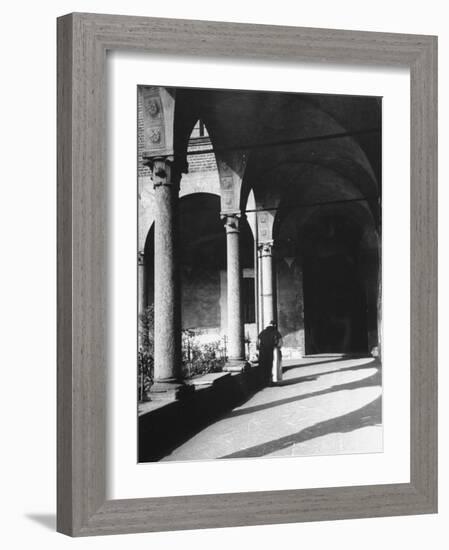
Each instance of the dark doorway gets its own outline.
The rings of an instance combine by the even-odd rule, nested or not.
[[[353,264],[346,258],[342,256],[333,256],[326,258],[308,258],[304,266],[304,286],[305,346],[306,354],[333,353],[364,353],[368,351],[367,327],[366,318],[366,301],[364,293],[358,281]]]
[[[358,264],[358,240],[356,231],[340,219],[328,219],[322,220],[318,231],[316,226],[309,236],[315,245],[308,248],[308,253],[304,256],[303,271],[305,343],[305,354],[336,353],[368,353],[367,306],[365,291]]]

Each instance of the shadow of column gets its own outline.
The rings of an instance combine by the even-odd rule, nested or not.
[[[381,395],[379,397],[361,408],[341,416],[317,423],[298,432],[275,440],[273,440],[220,457],[221,459],[230,458],[236,458],[261,457],[289,447],[293,445],[326,435],[333,433],[347,433],[364,427],[380,425],[382,421],[381,410]]]

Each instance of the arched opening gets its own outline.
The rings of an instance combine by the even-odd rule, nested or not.
[[[366,354],[379,346],[379,315],[380,243],[373,219],[364,202],[336,206],[326,205],[305,209],[293,209],[285,214],[276,226],[275,240],[277,267],[278,322],[286,347],[305,355],[332,353],[353,354]]]
[[[179,198],[179,222],[178,263],[181,287],[181,310],[182,328],[202,333],[226,334],[227,323],[226,298],[226,235],[220,216],[220,197],[211,193],[192,193]],[[240,232],[241,265],[243,273],[242,298],[242,309],[243,319],[246,325],[255,324],[254,257],[254,242],[251,229],[246,219],[242,217]],[[150,229],[147,236],[144,255],[146,300],[145,305],[150,305],[154,299],[154,224]]]
[[[216,195],[205,193],[197,193],[180,198],[179,209],[180,237],[179,244],[179,252],[182,304],[182,328],[220,332],[221,307],[220,273],[226,268],[226,238],[220,218],[220,200]]]

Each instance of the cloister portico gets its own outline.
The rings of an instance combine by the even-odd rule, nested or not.
[[[155,316],[154,351],[155,379],[159,382],[177,381],[181,375],[181,331],[187,319],[190,326],[214,327],[227,338],[227,370],[240,371],[246,363],[245,338],[253,338],[269,321],[277,319],[287,353],[376,353],[380,347],[380,138],[381,111],[379,98],[154,87],[140,86],[139,91],[140,120],[139,229],[139,312],[154,300]],[[192,172],[192,164],[206,158],[213,164],[204,172]],[[208,133],[195,140],[191,135],[199,120]],[[202,280],[207,291],[197,298],[203,307],[193,305]],[[246,301],[253,307],[254,317],[244,314]]]

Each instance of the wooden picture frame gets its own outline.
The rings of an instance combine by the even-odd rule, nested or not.
[[[74,536],[222,527],[429,513],[437,512],[437,37],[429,36],[364,32],[76,13],[58,18],[58,481],[57,530]],[[411,77],[411,335],[410,483],[116,500],[106,500],[106,407],[104,391],[108,361],[106,343],[107,289],[103,283],[107,277],[105,102],[106,85],[105,72],[106,51],[115,49],[163,54],[253,58],[284,61],[322,61],[336,63],[376,64],[409,67]]]

